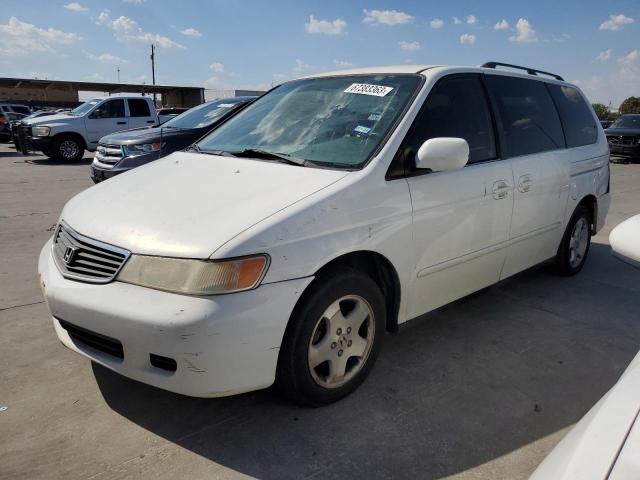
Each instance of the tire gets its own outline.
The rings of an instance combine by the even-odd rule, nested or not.
[[[579,273],[583,267],[589,251],[591,239],[591,231],[592,215],[590,210],[584,206],[580,205],[575,210],[568,224],[556,256],[555,263],[555,273],[565,276],[570,276]]]
[[[358,388],[368,375],[378,355],[386,323],[386,314],[383,295],[374,280],[354,269],[341,269],[315,279],[296,305],[285,334],[279,356],[276,378],[276,387],[287,397],[297,403],[308,406],[321,406],[340,400]]]
[[[84,146],[81,141],[71,136],[61,136],[54,141],[51,150],[52,158],[54,158],[61,161],[76,162],[80,161],[84,155]]]

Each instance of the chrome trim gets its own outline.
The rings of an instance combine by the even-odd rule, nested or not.
[[[55,263],[62,276],[66,278],[83,282],[97,284],[105,284],[115,280],[122,269],[132,254],[129,250],[99,241],[83,235],[79,233],[72,228],[65,222],[62,219],[55,229],[51,249],[51,253]],[[66,234],[79,242],[104,250],[110,251],[115,254],[123,256],[121,263],[115,271],[107,277],[99,278],[77,274],[68,271],[66,265],[61,265],[55,250],[60,232],[63,228]],[[115,259],[112,263],[116,263]]]

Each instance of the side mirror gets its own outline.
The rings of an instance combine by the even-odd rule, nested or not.
[[[424,142],[417,152],[415,161],[417,169],[429,169],[434,172],[453,170],[461,168],[467,164],[469,156],[469,146],[466,140],[460,138],[444,137],[430,139]]]

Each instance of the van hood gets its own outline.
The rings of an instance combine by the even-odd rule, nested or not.
[[[61,218],[76,231],[88,237],[130,250],[134,253],[187,258],[208,258],[216,250],[234,237],[262,220],[345,177],[349,172],[291,165],[269,161],[182,152],[176,152],[164,158],[100,183],[82,192],[69,201],[63,210]]]

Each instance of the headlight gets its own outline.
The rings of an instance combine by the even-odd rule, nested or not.
[[[132,255],[127,262],[118,276],[117,280],[124,282],[156,289],[191,295],[213,295],[229,293],[252,289],[260,284],[268,267],[269,259],[267,255],[259,255],[222,261],[209,261],[137,255]]]
[[[125,145],[125,150],[128,155],[137,155],[154,152],[160,151],[161,147],[161,142],[144,144],[134,145]]]
[[[33,127],[32,128],[32,136],[48,136],[50,133],[50,127],[44,126],[35,126]]]

